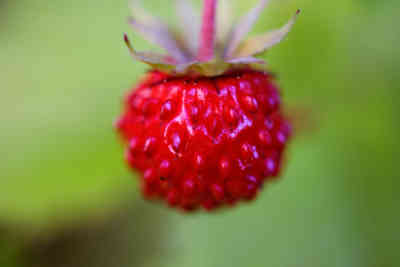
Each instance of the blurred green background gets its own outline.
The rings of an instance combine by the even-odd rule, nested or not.
[[[397,168],[400,154],[399,130],[400,100],[400,31],[398,14],[400,4],[398,0],[346,0],[326,1],[304,0],[273,0],[256,27],[255,33],[284,24],[298,7],[304,11],[289,37],[267,55],[270,68],[277,73],[288,106],[310,110],[317,129],[300,134],[291,145],[286,170],[281,180],[268,186],[255,202],[213,214],[185,215],[156,204],[143,201],[137,192],[137,183],[123,162],[123,150],[112,127],[113,120],[118,116],[123,95],[147,67],[132,61],[122,41],[122,32],[129,32],[139,49],[147,45],[129,29],[125,19],[130,13],[127,0],[100,1],[90,0],[0,0],[0,267],[35,266],[121,266],[221,267],[252,266],[328,266],[393,267],[400,266],[400,176]],[[170,0],[145,0],[148,8],[170,20],[174,19]],[[256,1],[231,0],[238,5],[236,12],[250,8]]]

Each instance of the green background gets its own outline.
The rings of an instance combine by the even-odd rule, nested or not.
[[[287,105],[296,113],[306,113],[313,126],[299,134],[290,146],[286,170],[281,180],[268,186],[255,202],[217,213],[181,214],[162,205],[143,201],[138,193],[136,180],[123,162],[123,149],[111,125],[120,111],[123,96],[146,69],[144,65],[132,61],[122,41],[122,32],[129,32],[138,48],[144,48],[148,45],[130,31],[125,19],[130,13],[127,0],[100,1],[90,0],[0,0],[0,266],[105,266],[233,267],[238,266],[326,266],[395,267],[400,265],[400,178],[398,167],[400,144],[399,140],[400,90],[400,31],[398,16],[400,2],[395,0],[342,0],[330,1],[298,0],[272,1],[253,32],[258,32],[282,25],[298,7],[303,11],[296,25],[285,42],[270,51],[266,57],[270,69],[277,73]],[[175,20],[170,0],[146,0],[147,8],[171,21]],[[257,2],[232,0],[237,6],[236,13],[243,12]]]

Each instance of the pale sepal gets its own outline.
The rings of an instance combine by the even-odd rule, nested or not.
[[[185,51],[179,44],[174,35],[173,32],[168,25],[157,18],[150,15],[145,11],[141,4],[141,1],[135,0],[131,3],[133,16],[128,19],[129,24],[138,32],[148,41],[164,49],[175,59],[179,62],[186,62],[190,60],[189,57]]]
[[[217,25],[217,49],[219,49],[220,50],[216,53],[222,56],[225,48],[225,46],[228,41],[229,35],[231,31],[232,26],[234,22],[233,11],[233,7],[232,0],[219,0],[218,4]]]
[[[269,0],[260,0],[258,4],[239,20],[239,21],[232,29],[229,35],[226,46],[224,52],[224,58],[231,58],[234,52],[246,36],[248,34],[259,17],[262,11],[267,4]]]
[[[176,13],[178,17],[179,27],[181,32],[180,36],[182,40],[181,41],[190,54],[190,58],[194,59],[198,50],[199,38],[198,39],[201,26],[200,25],[200,17],[194,6],[191,4],[191,0],[175,0],[176,8]]]
[[[227,63],[235,65],[238,64],[260,64],[265,65],[266,63],[263,59],[252,57],[240,57],[242,58],[237,58],[226,60]]]
[[[131,55],[134,59],[142,62],[147,64],[156,69],[162,70],[163,71],[170,72],[176,68],[176,63],[173,59],[168,56],[151,52],[140,52],[135,50],[132,45],[127,35],[125,33],[124,35],[124,41],[129,50],[129,51]]]
[[[233,54],[233,57],[236,58],[254,56],[264,53],[266,50],[279,43],[285,38],[290,31],[296,20],[301,10],[297,10],[296,14],[292,17],[286,25],[279,29],[262,34],[252,37],[242,43],[239,47]]]

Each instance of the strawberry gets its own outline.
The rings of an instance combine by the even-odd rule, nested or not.
[[[123,114],[117,122],[117,127],[126,145],[126,159],[130,166],[141,174],[141,183],[144,196],[164,200],[170,205],[188,211],[202,207],[209,211],[242,200],[253,200],[266,181],[273,179],[280,174],[284,152],[291,134],[291,126],[283,115],[280,93],[272,75],[256,66],[265,62],[255,57],[283,39],[294,23],[296,15],[281,29],[254,37],[246,41],[241,41],[267,2],[263,0],[231,29],[225,43],[220,44],[216,41],[215,32],[217,0],[204,0],[203,24],[200,31],[200,43],[198,47],[172,34],[169,28],[137,6],[138,15],[144,15],[145,22],[140,22],[135,18],[130,19],[131,25],[149,40],[157,43],[167,51],[168,55],[161,55],[136,51],[125,34],[125,41],[133,57],[151,66],[152,70],[147,73],[144,78],[126,97]],[[182,0],[177,3],[182,13],[182,19],[194,16],[188,3]],[[190,40],[196,37],[184,36]]]

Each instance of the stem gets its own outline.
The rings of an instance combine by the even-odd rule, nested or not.
[[[203,0],[204,2],[203,12],[202,25],[200,36],[200,45],[198,53],[198,59],[201,61],[207,61],[213,58],[214,54],[215,39],[216,29],[216,16],[217,0]]]

